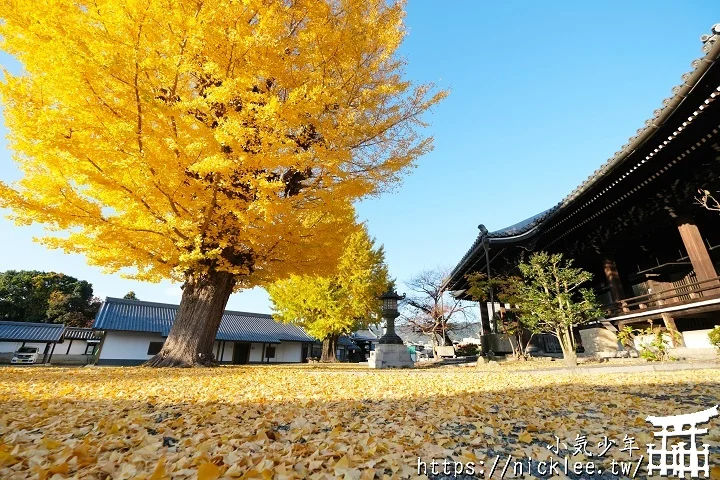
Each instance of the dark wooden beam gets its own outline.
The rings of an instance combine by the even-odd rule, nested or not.
[[[666,328],[671,331],[676,333],[671,338],[674,347],[685,347],[685,344],[682,335],[679,331],[676,325],[675,320],[670,313],[663,313],[662,318]]]
[[[625,298],[624,288],[614,259],[610,257],[606,257],[603,263],[605,277],[610,287],[611,297],[614,302],[619,302]]]
[[[717,277],[717,274],[703,239],[694,220],[688,217],[678,217],[678,229],[698,280],[699,281],[707,280]]]

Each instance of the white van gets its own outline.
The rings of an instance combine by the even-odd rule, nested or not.
[[[39,348],[35,347],[20,347],[14,354],[11,360],[11,364],[31,364],[35,363],[39,354]]]

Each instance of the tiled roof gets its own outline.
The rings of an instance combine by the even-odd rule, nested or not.
[[[67,327],[65,331],[63,336],[65,339],[82,340],[99,340],[100,338],[98,332],[93,330],[89,328],[85,328]]]
[[[653,112],[653,117],[647,120],[643,126],[619,150],[572,192],[563,199],[553,210],[558,209],[565,206],[583,193],[591,186],[606,175],[609,171],[618,165],[646,139],[647,134],[651,134],[661,126],[667,118],[676,108],[678,104],[696,84],[711,65],[716,61],[718,54],[717,50],[713,51],[717,44],[720,44],[720,23],[711,26],[711,33],[702,35],[700,39],[703,44],[702,50],[705,56],[694,60],[691,64],[692,70],[682,75],[681,79],[683,83],[673,87],[671,96],[662,101],[662,106]]]
[[[359,348],[354,342],[351,338],[345,335],[341,335],[338,339],[338,345],[342,346],[350,350],[358,350]]]
[[[506,228],[492,232],[487,235],[491,238],[500,238],[520,235],[525,232],[540,224],[554,212],[556,208],[551,208]]]
[[[167,336],[172,326],[179,307],[175,305],[114,298],[108,297],[103,304],[93,326],[95,330],[151,332]],[[310,342],[314,340],[302,330],[292,324],[284,324],[274,321],[270,315],[231,311],[225,311],[216,336],[216,340],[273,343],[284,341]]]
[[[368,342],[376,341],[380,338],[372,332],[372,331],[368,329],[366,330],[359,330],[351,334],[351,338],[355,341]]]
[[[415,330],[412,325],[406,324],[399,324],[401,325],[396,325],[395,330],[397,334],[404,342],[414,344],[422,344],[431,343],[430,336],[416,331]]]
[[[705,56],[692,62],[692,70],[682,76],[682,84],[675,86],[672,90],[672,95],[664,100],[661,107],[655,110],[653,114],[627,143],[574,190],[553,207],[510,227],[487,233],[490,242],[501,244],[513,239],[525,241],[535,235],[545,225],[551,222],[565,211],[583,207],[575,202],[610,173],[624,164],[634,151],[650,139],[675,111],[677,107],[714,63],[720,58],[720,22],[711,28],[711,33],[700,37],[703,44],[702,50]],[[480,248],[484,236],[481,232],[452,272],[450,278],[446,281],[444,287],[451,286],[457,281],[465,266]],[[648,155],[648,159],[665,146],[671,140],[666,140],[660,144],[656,150]],[[690,121],[701,112],[696,111],[688,121]]]
[[[0,341],[37,342],[58,342],[62,336],[65,329],[63,324],[30,323],[26,322],[20,322],[0,321]]]

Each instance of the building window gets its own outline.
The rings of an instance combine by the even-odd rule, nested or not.
[[[150,355],[154,355],[158,354],[161,350],[164,344],[164,342],[150,342],[149,345],[147,354]]]
[[[272,346],[268,346],[266,349],[266,358],[270,359],[271,358],[275,358],[275,353],[276,347]]]
[[[93,343],[91,343],[86,345],[85,353],[83,354],[88,355],[92,355],[94,354],[95,344]]]

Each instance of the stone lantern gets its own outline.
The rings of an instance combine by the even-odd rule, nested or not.
[[[379,340],[379,344],[403,344],[402,339],[395,333],[395,319],[400,315],[397,307],[398,301],[404,299],[406,295],[400,296],[389,287],[387,291],[383,295],[379,297],[383,302],[382,311],[382,317],[386,324],[386,332]]]
[[[375,351],[370,353],[369,368],[411,368],[415,366],[408,349],[404,344],[402,340],[395,332],[395,319],[400,315],[397,307],[398,301],[404,299],[405,295],[399,296],[390,285],[387,290],[379,299],[383,300],[382,313],[383,320],[386,322],[386,332],[380,339]]]

